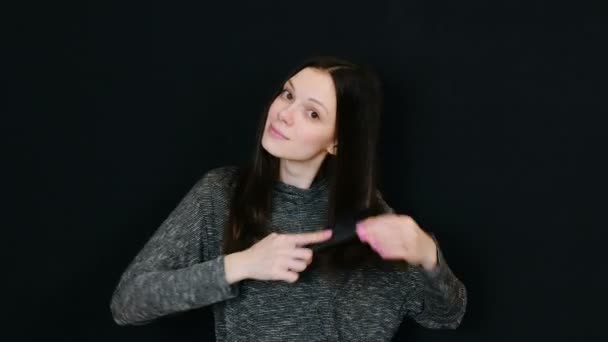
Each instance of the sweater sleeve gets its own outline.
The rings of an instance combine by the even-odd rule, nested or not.
[[[228,284],[225,277],[224,254],[210,260],[202,260],[203,250],[206,246],[206,230],[212,216],[212,197],[214,183],[219,181],[217,172],[211,170],[204,175],[182,199],[130,263],[122,275],[112,295],[110,306],[114,321],[120,325],[139,325],[146,324],[160,317],[206,306],[238,295],[238,283]]]
[[[453,273],[449,267],[444,257],[434,233],[429,233],[437,245],[437,267],[429,272],[420,266],[411,266],[408,273],[409,279],[409,283],[413,284],[412,290],[406,298],[402,308],[402,314],[411,318],[421,325],[427,328],[438,329],[456,329],[460,324],[466,311],[467,299],[467,292],[465,286]]]

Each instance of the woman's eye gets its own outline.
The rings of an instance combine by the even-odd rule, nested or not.
[[[289,91],[290,90],[284,89],[283,91],[283,95],[286,96],[287,99],[290,100],[292,99],[291,94]]]
[[[314,118],[318,118],[319,116],[317,112],[313,111],[312,110],[311,114],[317,116]]]

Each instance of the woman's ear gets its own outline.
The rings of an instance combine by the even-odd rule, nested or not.
[[[332,146],[328,147],[327,152],[328,150],[328,153],[333,155],[337,155],[337,146],[338,144],[336,143]]]

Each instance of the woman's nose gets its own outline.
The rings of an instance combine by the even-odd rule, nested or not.
[[[293,118],[293,114],[294,108],[291,106],[287,106],[279,111],[278,114],[278,118],[282,121],[288,124],[291,124]]]

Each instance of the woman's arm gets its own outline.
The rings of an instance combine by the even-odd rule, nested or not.
[[[229,284],[225,273],[224,254],[210,260],[202,260],[202,248],[206,248],[206,230],[212,217],[212,193],[224,175],[216,169],[210,171],[197,182],[165,220],[133,260],[122,275],[111,299],[110,307],[115,322],[120,325],[137,325],[146,324],[159,317],[205,306],[237,296],[238,292],[237,283]]]
[[[405,299],[402,309],[402,314],[411,318],[424,327],[435,329],[456,329],[460,324],[466,311],[467,299],[467,291],[463,283],[453,274],[444,257],[437,240],[433,233],[429,233],[437,247],[437,264],[434,269],[429,271],[420,266],[410,265],[407,275],[409,279],[407,283],[414,284]]]
[[[410,265],[406,274],[406,297],[402,307],[402,316],[405,315],[413,319],[421,325],[428,328],[448,328],[453,329],[459,326],[465,313],[467,302],[467,292],[463,283],[453,274],[446,261],[434,233],[428,232],[435,243],[437,255],[435,268],[429,271],[418,265]],[[380,191],[376,188],[376,196],[384,212],[395,214],[395,210],[386,203]]]

